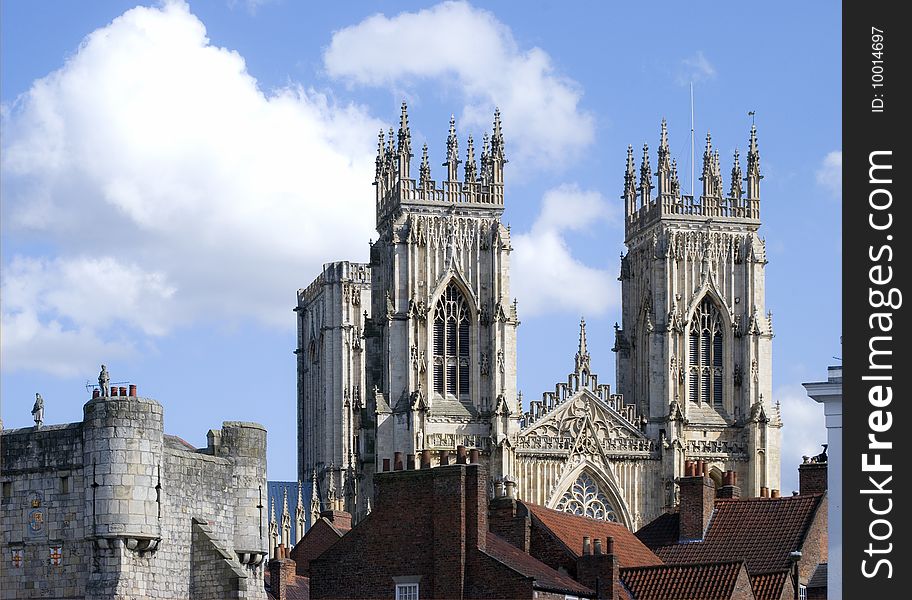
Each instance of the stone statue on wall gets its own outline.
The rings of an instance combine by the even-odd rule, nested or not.
[[[40,393],[36,393],[36,400],[33,407],[31,413],[34,419],[36,429],[41,427],[43,423],[44,413],[44,406],[43,399]]]
[[[110,377],[105,365],[102,363],[100,373],[98,377],[98,381],[100,390],[100,396],[106,397],[110,395]]]

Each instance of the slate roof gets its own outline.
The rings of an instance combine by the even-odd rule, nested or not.
[[[618,523],[587,518],[529,503],[523,503],[532,515],[534,527],[536,520],[549,530],[577,557],[582,555],[583,536],[605,540],[610,536],[614,538],[614,552],[620,567],[632,567],[662,564],[662,560],[639,540],[630,530]],[[603,547],[603,551],[608,549]]]
[[[751,586],[757,600],[777,600],[781,597],[784,585],[792,581],[787,570],[779,572],[755,575],[751,577]]]
[[[698,542],[677,543],[677,537],[670,536],[677,528],[678,514],[664,514],[638,532],[639,539],[647,543],[666,564],[691,564],[738,560],[743,560],[749,573],[760,574],[787,571],[791,565],[789,553],[800,548],[824,496],[817,494],[776,498],[716,499],[713,513],[704,539]]]
[[[543,590],[551,591],[568,592],[572,594],[594,597],[594,591],[580,584],[572,578],[557,571],[507,542],[495,534],[488,532],[486,539],[486,548],[484,553],[521,574],[534,579],[534,587]]]
[[[828,563],[820,563],[816,568],[808,582],[807,586],[809,589],[816,588],[826,588],[828,585],[827,579],[828,575]]]
[[[717,563],[694,565],[664,565],[621,569],[620,576],[625,586],[637,600],[726,600],[730,598],[738,578],[742,573],[747,577],[743,561],[730,561]]]

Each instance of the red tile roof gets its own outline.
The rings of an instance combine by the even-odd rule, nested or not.
[[[782,595],[783,587],[792,581],[788,571],[755,575],[751,577],[751,585],[755,596],[757,600],[778,600]]]
[[[495,534],[488,532],[486,539],[486,554],[524,576],[534,578],[534,588],[550,591],[568,592],[575,595],[596,596],[594,591],[580,584],[572,578],[557,571],[507,542]]]
[[[534,524],[536,519],[549,530],[577,557],[582,554],[583,536],[605,540],[609,537],[614,537],[614,551],[620,567],[632,567],[662,564],[662,560],[640,541],[635,535],[622,525],[612,522],[587,518],[529,503],[523,503],[532,515]]]
[[[742,561],[717,563],[694,565],[664,565],[621,569],[620,576],[625,586],[637,600],[726,600],[731,597],[740,574],[748,577]]]
[[[691,564],[738,560],[743,560],[749,573],[757,574],[787,571],[790,567],[789,553],[800,548],[824,496],[815,494],[776,498],[721,499],[715,500],[715,508],[703,541],[697,542],[677,543],[668,539],[672,526],[668,514],[658,518],[665,522],[644,526],[642,538],[651,543],[664,540],[667,544],[653,545],[653,550],[667,564]]]

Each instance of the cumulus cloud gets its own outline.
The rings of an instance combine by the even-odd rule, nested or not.
[[[786,496],[793,490],[798,490],[798,467],[802,461],[802,456],[813,456],[819,454],[822,449],[821,444],[826,443],[827,437],[823,410],[823,406],[807,396],[806,390],[799,383],[780,387],[775,390],[774,396],[781,404],[783,424],[782,432],[781,482],[783,492]]]
[[[826,155],[816,173],[816,180],[819,185],[830,191],[835,198],[841,199],[842,191],[842,151],[832,151]]]
[[[564,185],[545,192],[540,213],[529,232],[513,236],[512,272],[513,294],[518,298],[523,314],[533,316],[548,312],[567,312],[596,316],[602,314],[610,307],[616,305],[618,292],[615,280],[608,271],[587,266],[574,257],[565,238],[566,233],[586,231],[593,225],[615,222],[617,218],[610,206],[598,192],[582,190],[574,185]]]
[[[193,319],[229,320],[251,318],[270,325],[287,326],[296,284],[303,287],[327,260],[363,258],[372,229],[373,139],[381,124],[359,106],[341,105],[315,90],[295,87],[263,92],[236,52],[210,44],[204,26],[183,2],[169,2],[158,8],[136,7],[88,36],[61,69],[35,82],[28,92],[3,109],[3,228],[32,243],[8,249],[3,281],[3,368],[51,368],[33,349],[55,346],[59,355],[95,363],[114,338],[106,324],[117,321],[146,335],[158,335]],[[71,367],[55,366],[58,373]]]
[[[336,32],[324,56],[324,66],[329,75],[357,85],[407,88],[419,80],[436,79],[440,88],[460,94],[465,102],[461,121],[464,126],[489,128],[494,106],[500,106],[503,115],[514,162],[545,166],[562,163],[594,140],[594,117],[579,107],[582,91],[578,84],[557,72],[549,55],[542,48],[521,49],[510,30],[491,13],[462,2],[445,2],[430,8],[389,17],[379,14]]]
[[[684,85],[701,82],[714,78],[716,74],[715,68],[709,61],[701,49],[692,56],[682,59],[678,73],[678,80],[679,84]]]

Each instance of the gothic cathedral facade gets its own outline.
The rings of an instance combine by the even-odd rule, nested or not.
[[[655,179],[645,146],[638,177],[629,147],[624,189],[626,254],[621,257],[622,324],[614,327],[618,394],[592,372],[583,321],[572,373],[524,410],[516,386],[517,303],[510,298],[510,230],[499,221],[504,210],[504,142],[499,113],[495,113],[492,133],[484,135],[478,163],[472,138],[468,137],[463,162],[452,118],[447,143],[444,181],[433,181],[426,145],[422,150],[417,180],[410,175],[412,148],[406,107],[403,103],[398,133],[380,134],[375,177],[377,240],[370,245],[370,263],[330,262],[316,280],[298,292],[298,478],[314,482],[314,506],[351,512],[357,520],[369,512],[374,472],[411,467],[422,453],[437,465],[460,447],[473,449],[488,468],[492,495],[514,489],[520,499],[596,518],[615,520],[634,530],[676,504],[676,479],[684,474],[685,461],[700,461],[720,486],[723,474],[732,472],[748,496],[778,487],[781,416],[771,397],[771,314],[764,315],[765,246],[758,234],[760,173],[756,129],[751,130],[745,180],[736,151],[728,195],[723,190],[718,153],[707,136],[700,198],[682,194],[663,121]]]

